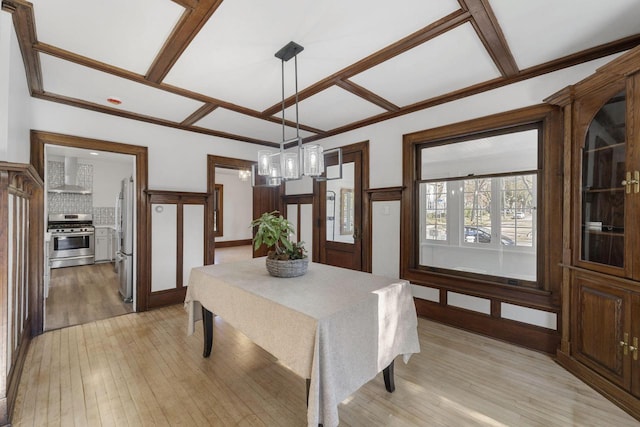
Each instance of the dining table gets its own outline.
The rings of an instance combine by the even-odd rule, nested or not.
[[[394,361],[400,355],[407,364],[411,355],[420,352],[417,328],[417,316],[409,281],[312,262],[303,276],[288,278],[272,277],[265,269],[265,258],[255,258],[250,260],[196,267],[191,270],[184,304],[188,314],[187,334],[194,334],[196,321],[203,320],[204,330],[204,357],[210,357],[213,341],[213,316],[218,316],[277,358],[279,362],[307,380],[307,422],[309,426],[337,426],[339,422],[338,405],[381,372],[388,392],[394,391]]]

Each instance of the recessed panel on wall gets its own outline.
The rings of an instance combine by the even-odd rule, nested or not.
[[[503,318],[526,323],[554,330],[557,330],[557,315],[554,313],[502,302],[501,305],[501,317]]]
[[[152,252],[151,257],[151,291],[154,292],[169,289],[173,289],[176,287],[177,231],[177,205],[169,204],[152,204],[151,227],[152,242],[151,247]]]
[[[436,288],[432,288],[424,286],[416,285],[412,284],[412,293],[415,298],[421,299],[438,303],[440,300],[440,290]]]
[[[300,206],[300,219],[299,217],[300,225],[300,240],[305,242],[305,246],[309,260],[313,259],[312,253],[313,241],[313,204],[304,204]]]
[[[292,224],[295,230],[297,230],[298,226],[298,205],[296,204],[288,204],[286,207],[286,217],[288,221]],[[296,240],[299,240],[297,235],[295,236]]]
[[[491,303],[489,299],[481,298],[473,296],[458,293],[454,292],[447,292],[447,299],[448,305],[472,311],[483,313],[488,315],[491,313],[490,308]]]
[[[393,278],[399,278],[400,230],[400,201],[372,202],[373,237],[372,238],[372,273]]]
[[[192,268],[204,265],[204,205],[184,205],[183,210],[183,286],[187,286],[190,272]]]

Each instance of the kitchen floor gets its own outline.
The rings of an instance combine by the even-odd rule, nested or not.
[[[61,268],[51,270],[50,284],[48,297],[45,302],[45,330],[52,330],[108,318],[132,312],[133,308],[131,303],[124,303],[119,293],[119,279],[112,263],[101,263],[92,265]]]

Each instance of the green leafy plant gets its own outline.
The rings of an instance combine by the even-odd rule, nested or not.
[[[289,260],[306,258],[306,251],[304,247],[304,242],[299,242],[295,243],[290,240],[289,236],[295,232],[293,225],[277,211],[268,213],[264,213],[258,218],[251,222],[251,228],[257,228],[253,241],[254,250],[258,250],[263,244],[268,248],[274,247],[268,254],[269,259]]]

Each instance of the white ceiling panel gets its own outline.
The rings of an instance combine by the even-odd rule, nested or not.
[[[218,108],[194,124],[195,126],[209,129],[213,129],[237,135],[242,135],[247,137],[274,143],[279,143],[282,139],[282,125],[268,121],[237,113],[233,111],[222,108]],[[287,139],[295,137],[295,129],[287,126],[285,138]],[[302,138],[315,135],[312,133],[301,130],[300,134]],[[290,119],[287,112],[287,119]]]
[[[455,90],[498,77],[501,75],[471,25],[465,24],[377,66],[351,78],[356,83],[400,106],[405,106]]]
[[[34,5],[34,12],[37,24],[36,29],[39,41],[103,62],[144,75],[184,11],[183,7],[169,0],[30,0]]]
[[[334,86],[300,102],[299,109],[300,121],[317,129],[329,130],[376,115],[386,112],[386,110],[338,87]],[[295,113],[292,108],[287,108],[287,116]]]
[[[203,103],[121,78],[47,55],[40,54],[42,64],[44,91],[79,99],[144,115],[156,117],[176,122],[181,122],[204,104]],[[122,105],[115,106],[107,102],[107,97],[116,97],[122,100]]]
[[[298,57],[300,90],[391,44],[459,8],[458,2],[454,0],[427,1],[423,0],[395,0],[391,8],[388,1],[298,0],[281,0],[274,2],[247,0],[224,1],[186,50],[165,79],[167,83],[261,111],[278,102],[281,97],[281,66],[274,54],[289,41],[294,41],[306,48]],[[293,90],[287,89],[287,96]]]
[[[533,1],[489,0],[519,68],[523,69],[640,32],[640,0],[539,0]]]

